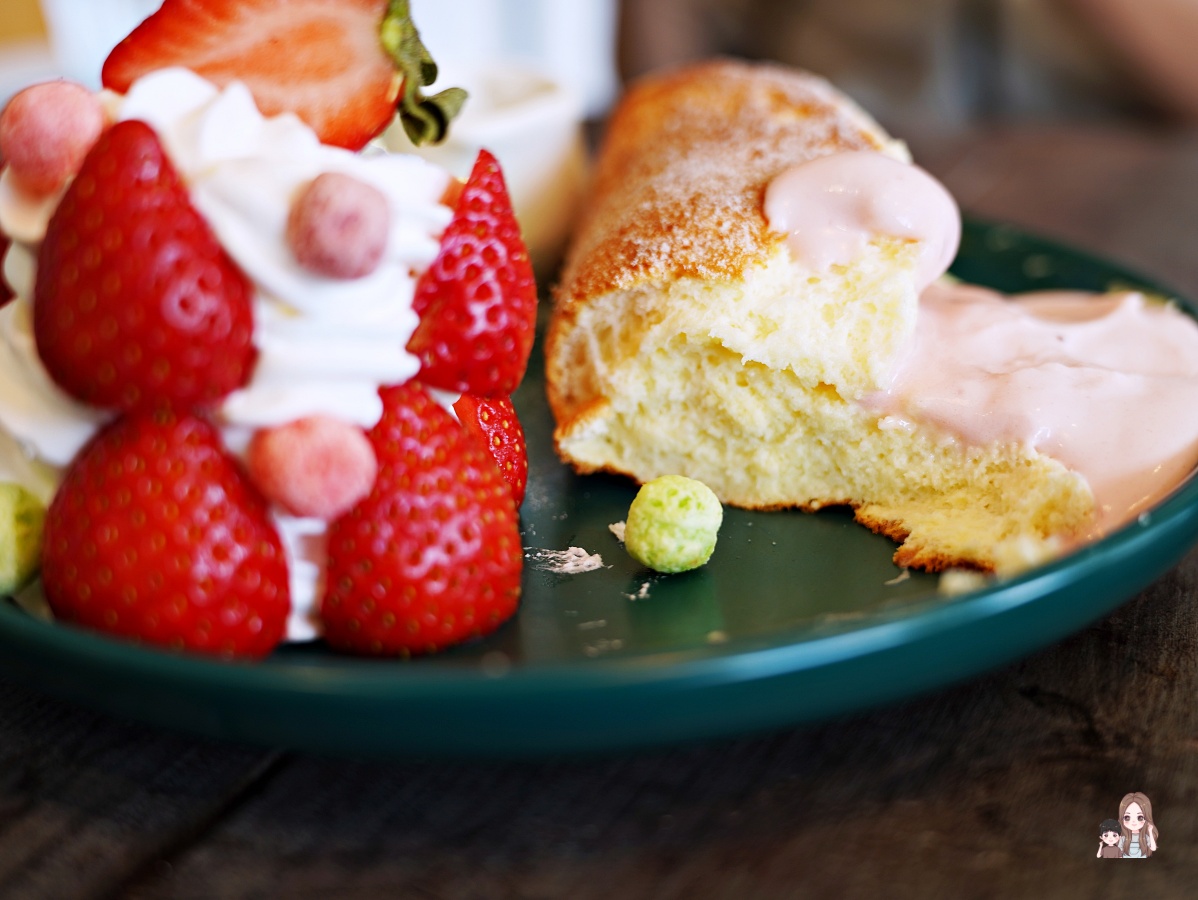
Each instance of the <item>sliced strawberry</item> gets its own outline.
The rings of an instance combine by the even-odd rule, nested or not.
[[[280,541],[268,517],[265,503],[222,447],[217,431],[203,419],[164,410],[126,415],[99,432],[77,457],[47,512],[42,560],[42,574],[46,598],[58,619],[154,645],[227,656],[264,657],[283,637],[290,605],[287,566]]]
[[[329,526],[327,588],[319,610],[327,639],[334,647],[371,654],[404,655],[428,653],[492,631],[515,612],[519,601],[522,555],[516,510],[509,490],[492,461],[467,436],[459,424],[420,387],[412,384],[380,390],[385,414],[370,434],[381,467],[371,495]]]
[[[453,89],[425,100],[419,88],[436,78],[436,70],[410,22],[406,2],[382,0],[165,0],[161,7],[112,50],[101,71],[104,86],[123,93],[143,74],[169,66],[184,66],[222,87],[235,79],[247,85],[263,115],[293,112],[314,129],[323,142],[358,150],[393,121],[403,85],[403,111],[420,124],[407,127],[426,139],[438,141],[466,95]]]
[[[510,487],[517,507],[522,503],[526,490],[528,463],[524,433],[510,398],[487,398],[464,394],[454,404],[454,409],[466,433],[479,445],[485,447],[496,463]]]
[[[453,218],[442,237],[440,253],[418,282],[413,306],[421,320],[407,348],[422,360],[421,381],[448,390],[487,396],[510,396],[523,377],[534,338],[537,296],[533,271],[497,160],[488,151],[482,150],[464,187]]]
[[[87,156],[51,220],[39,253],[33,323],[39,355],[57,384],[76,398],[99,407],[133,409],[167,402],[179,405],[214,403],[248,380],[254,360],[251,284],[219,245],[205,221],[191,205],[188,194],[153,131],[143,122],[125,121],[110,127]]]

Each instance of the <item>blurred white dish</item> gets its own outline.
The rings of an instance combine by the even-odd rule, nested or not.
[[[489,67],[494,63],[514,64],[541,72],[580,97],[587,118],[601,117],[617,94],[616,42],[617,0],[412,0],[412,15],[425,43],[444,74],[474,67]]]
[[[43,41],[31,40],[4,44],[0,50],[0,106],[6,103],[11,96],[28,85],[56,78],[62,74],[47,44]]]
[[[39,0],[60,74],[94,89],[99,88],[101,67],[112,47],[162,4],[160,0],[49,0]]]
[[[559,259],[579,204],[587,175],[587,159],[582,131],[584,110],[581,99],[573,90],[531,69],[508,63],[494,64],[471,71],[445,72],[429,90],[434,91],[450,86],[464,86],[470,97],[442,145],[414,148],[397,122],[384,135],[384,143],[390,151],[419,154],[466,179],[480,148],[486,147],[499,159],[523,234],[539,274],[545,274]]]

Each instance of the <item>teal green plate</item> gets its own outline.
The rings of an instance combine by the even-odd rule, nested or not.
[[[576,546],[601,555],[606,567],[578,575],[555,575],[527,561],[521,610],[489,639],[431,658],[403,662],[338,657],[319,643],[289,646],[257,665],[226,664],[160,653],[39,621],[0,600],[0,672],[50,693],[123,716],[221,738],[316,751],[369,756],[434,755],[517,756],[602,752],[754,733],[838,715],[947,685],[1051,644],[1109,612],[1172,567],[1198,538],[1198,480],[1191,480],[1138,522],[1094,545],[1014,579],[952,600],[937,594],[935,576],[902,574],[891,562],[892,543],[854,524],[845,511],[758,513],[728,509],[715,556],[705,568],[680,576],[659,576],[638,568],[607,528],[624,518],[635,488],[622,478],[576,476],[555,460],[538,359],[516,400],[530,443],[531,479],[522,519],[525,546],[558,551]],[[1117,266],[1003,226],[968,223],[954,272],[961,278],[1009,291],[1064,287],[1099,291],[1115,285],[1161,290]]]

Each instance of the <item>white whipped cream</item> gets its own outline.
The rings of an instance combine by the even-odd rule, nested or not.
[[[451,177],[444,169],[414,156],[354,152],[321,144],[309,127],[292,114],[263,118],[243,84],[235,83],[221,90],[186,69],[172,68],[146,75],[123,96],[105,92],[101,97],[113,120],[140,119],[153,127],[188,189],[194,206],[203,215],[225,249],[253,283],[257,362],[251,382],[223,401],[216,414],[231,452],[242,453],[253,430],[316,414],[333,415],[369,429],[383,414],[378,387],[406,381],[418,372],[420,362],[404,349],[419,320],[412,309],[416,278],[434,259],[453,211],[440,203]],[[31,305],[36,274],[36,250],[61,195],[40,199],[22,191],[0,175],[0,229],[15,239],[3,267],[18,298],[0,312],[0,425],[13,441],[0,441],[0,478],[13,478],[45,496],[44,470],[54,479],[110,414],[82,405],[61,391],[42,367],[33,339]],[[285,229],[292,199],[306,183],[324,172],[342,172],[374,186],[386,197],[392,218],[389,241],[378,269],[362,279],[325,279],[299,267],[286,244]],[[276,513],[276,521],[288,557],[293,609],[289,638],[313,637],[311,611],[322,585],[325,522]]]
[[[404,349],[418,322],[411,308],[416,274],[432,263],[439,249],[439,237],[453,215],[440,201],[450,181],[447,172],[411,155],[361,154],[321,144],[311,129],[291,113],[265,119],[258,111],[247,88],[236,82],[222,91],[186,69],[165,69],[135,82],[118,110],[118,119],[142,119],[154,128],[190,190],[193,203],[256,288],[255,341],[259,356],[251,384],[227,398],[219,413],[233,425],[273,426],[307,415],[325,412],[370,428],[382,414],[377,387],[406,381],[419,371],[419,362]],[[379,267],[365,278],[346,280],[319,277],[298,266],[283,236],[292,199],[304,185],[323,172],[341,172],[373,185],[386,196],[391,215],[390,239]]]

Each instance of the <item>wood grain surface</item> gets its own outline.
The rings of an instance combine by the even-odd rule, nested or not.
[[[1048,650],[963,685],[863,715],[772,736],[618,757],[533,763],[357,762],[219,744],[119,721],[45,697],[11,680],[0,680],[0,898],[461,898],[651,898],[916,897],[985,898],[1198,897],[1198,552],[1110,617]],[[1198,298],[1198,137],[1057,128],[989,131],[912,143],[917,159],[943,178],[970,213],[1008,221],[1112,257]],[[1152,799],[1161,848],[1140,866],[1116,866],[1095,858],[1099,821],[1115,816],[1121,796],[1140,789]]]

